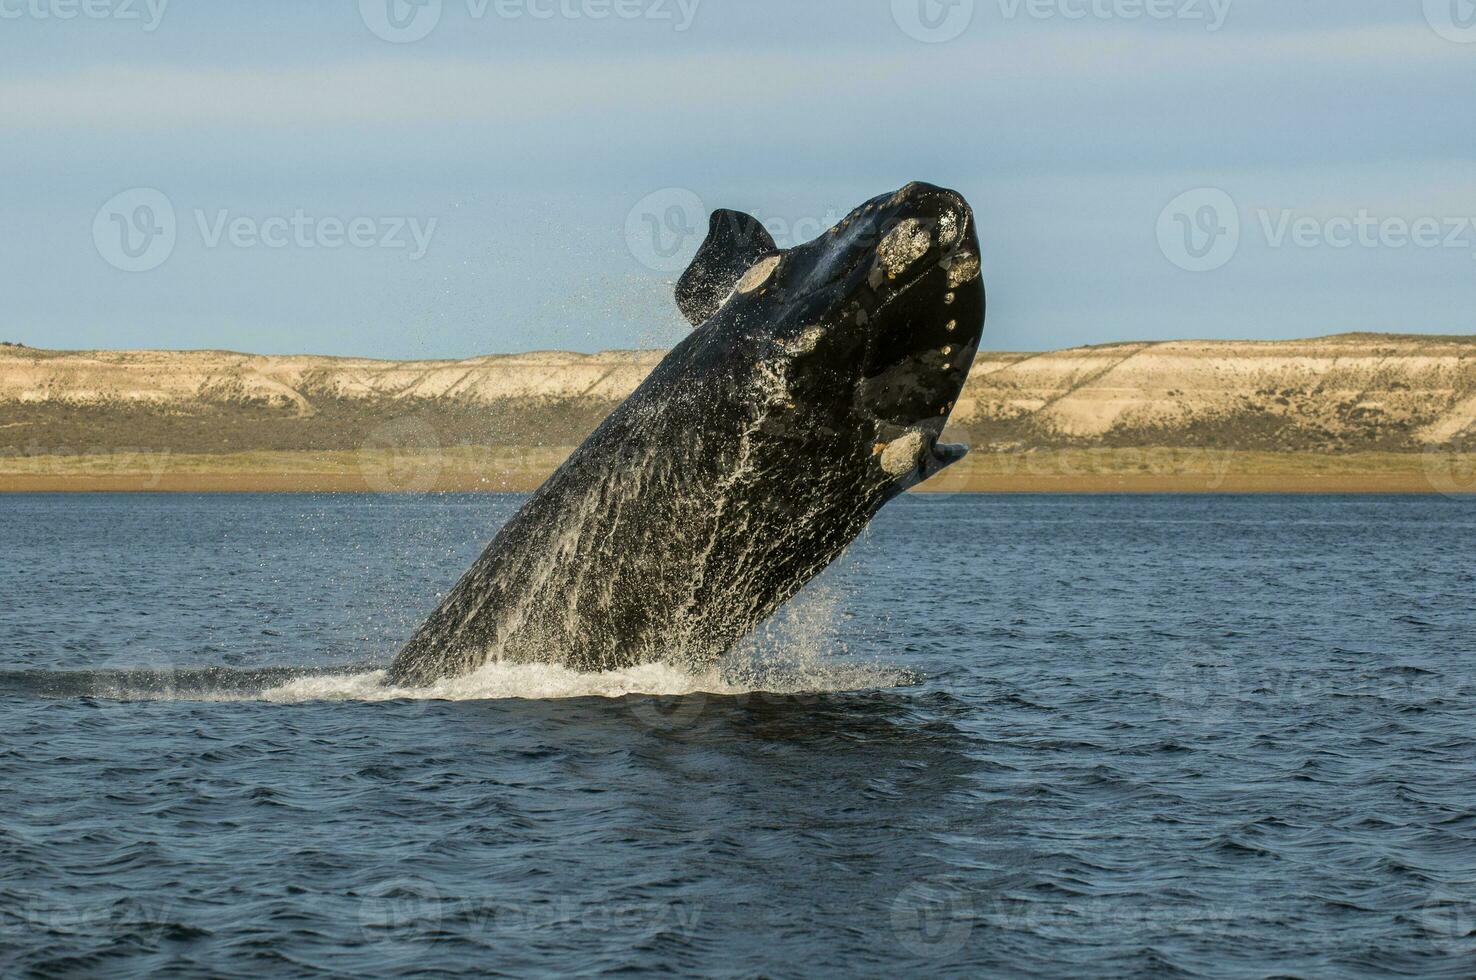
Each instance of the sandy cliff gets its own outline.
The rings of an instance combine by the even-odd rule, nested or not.
[[[488,356],[461,361],[401,362],[313,356],[260,356],[221,351],[51,351],[8,345],[0,347],[0,405],[46,403],[101,407],[136,405],[185,408],[218,406],[257,407],[289,410],[299,415],[312,415],[315,402],[334,400],[404,402],[433,399],[485,404],[507,399],[621,399],[629,392],[661,356],[651,352],[609,352],[593,355],[551,352]]]
[[[1111,345],[1028,356],[1004,355],[980,358],[955,418],[958,422],[998,441],[1014,438],[1025,444],[1215,446],[1238,449],[1346,451],[1364,449],[1408,450],[1457,440],[1476,423],[1476,338],[1364,334],[1282,342],[1177,342]]]
[[[660,352],[619,351],[588,355],[545,351],[450,361],[401,362],[305,356],[257,356],[218,351],[63,352],[0,346],[0,455],[91,453],[145,447],[185,453],[357,449],[389,420],[415,415],[442,445],[565,446],[574,444],[646,376]],[[993,450],[1149,446],[1268,451],[1411,451],[1433,446],[1459,446],[1476,433],[1476,337],[1342,335],[1301,341],[1124,343],[1035,354],[982,353],[956,409],[953,428],[960,438]]]

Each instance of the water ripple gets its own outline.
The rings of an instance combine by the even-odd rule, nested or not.
[[[9,497],[0,585],[12,599],[0,635],[0,791],[0,974],[121,976],[610,973],[657,972],[733,975],[1353,976],[1466,977],[1476,973],[1476,661],[1470,612],[1472,505],[1442,499],[937,497],[900,500],[793,614],[728,663],[701,677],[661,668],[594,676],[498,666],[427,692],[386,689],[380,671],[397,644],[517,501],[502,497]]]

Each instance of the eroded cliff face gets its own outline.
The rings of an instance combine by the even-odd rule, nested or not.
[[[449,361],[400,362],[303,356],[256,356],[217,351],[60,352],[0,346],[0,453],[97,452],[149,445],[181,452],[356,448],[389,420],[415,415],[434,427],[444,445],[574,445],[637,385],[661,357],[661,352],[619,351],[592,354],[540,352]],[[1476,338],[1361,334],[1282,342],[1201,342],[1123,343],[1034,354],[980,353],[953,417],[954,434],[979,448],[1010,449],[1055,446],[1210,446],[1229,449],[1345,451],[1459,445],[1476,436]]]
[[[316,404],[326,400],[398,402],[445,400],[485,405],[508,399],[587,399],[606,401],[623,399],[661,358],[661,352],[609,352],[593,355],[553,352],[487,356],[461,361],[402,362],[309,356],[258,356],[219,351],[49,351],[9,345],[0,347],[0,404],[153,405],[162,407],[245,406],[291,410],[299,415],[313,415]]]
[[[1109,345],[1032,355],[982,355],[954,417],[956,423],[993,443],[1016,441],[1030,445],[1209,445],[1239,449],[1414,449],[1457,441],[1476,424],[1476,338],[1358,334],[1285,342],[1174,342]]]
[[[166,449],[182,453],[359,448],[392,420],[415,416],[444,445],[566,446],[576,444],[641,381],[662,356],[660,352],[609,352],[593,355],[547,352],[482,357],[461,361],[400,362],[307,356],[259,356],[220,351],[48,351],[6,345],[0,348],[0,454],[99,453],[124,448]]]

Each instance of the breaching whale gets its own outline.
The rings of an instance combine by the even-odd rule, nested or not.
[[[928,184],[914,183],[864,204],[816,240],[782,251],[753,216],[721,209],[711,216],[709,234],[676,288],[678,306],[695,328],[524,504],[409,641],[387,672],[390,683],[413,686],[473,670],[489,660],[554,663],[588,672],[664,660],[695,668],[711,664],[841,554],[885,503],[963,456],[966,449],[938,442],[974,358],[983,328],[985,300],[974,215],[960,194]]]

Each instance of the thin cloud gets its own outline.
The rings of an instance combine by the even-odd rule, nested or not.
[[[972,95],[956,107],[964,113],[972,102],[1003,100],[1032,78],[1047,92],[1089,83],[1080,96],[1097,102],[1117,91],[1203,85],[1207,76],[1237,73],[1249,84],[1264,84],[1266,77],[1320,76],[1420,65],[1422,71],[1469,70],[1469,52],[1413,25],[1269,35],[1131,31],[1100,25],[1074,30],[1018,30],[1012,25],[981,40],[960,43],[937,54],[936,91],[918,91],[921,52],[906,48],[864,58],[865,71],[858,71],[855,51],[821,49],[803,58],[735,52],[646,52],[634,57],[600,60],[384,60],[299,68],[235,69],[105,67],[0,81],[0,125],[21,128],[155,129],[193,127],[391,126],[530,121],[632,111],[647,119],[665,113],[768,115],[782,121],[817,100],[888,111],[930,95],[942,106],[965,89]]]

